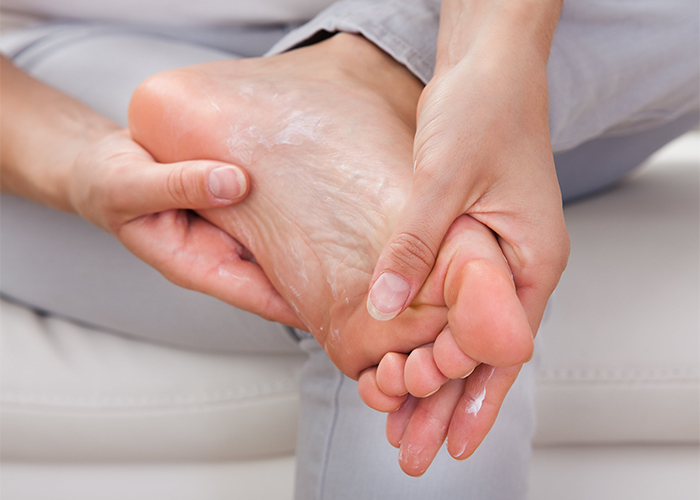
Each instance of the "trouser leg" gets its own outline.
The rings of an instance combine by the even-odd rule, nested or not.
[[[554,152],[566,151],[595,138],[626,136],[661,127],[700,107],[698,88],[700,77],[700,6],[695,0],[565,0],[560,22],[554,37],[548,68],[550,103],[550,127]]]
[[[700,121],[700,116],[696,110],[677,118],[659,127],[623,136],[601,137],[590,140],[572,149],[553,154],[563,199],[565,203],[591,194],[609,187],[638,166],[651,155],[670,141],[696,126]]]
[[[412,499],[424,498],[434,500],[474,499],[479,500],[520,500],[526,498],[528,467],[531,448],[530,443],[534,429],[534,397],[537,361],[527,364],[506,399],[495,425],[484,442],[472,457],[462,462],[454,461],[443,448],[433,464],[421,478],[411,478],[402,472],[398,464],[398,451],[388,444],[384,432],[386,415],[369,409],[358,399],[357,383],[339,373],[312,337],[302,341],[302,347],[311,355],[302,373],[301,385],[302,409],[299,432],[296,499],[301,500]]]

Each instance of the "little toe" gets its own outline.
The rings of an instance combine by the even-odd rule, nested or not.
[[[393,412],[399,409],[401,405],[406,398],[405,396],[391,396],[384,393],[377,384],[376,374],[377,370],[373,367],[362,372],[358,380],[358,393],[363,402],[371,408],[381,412]]]
[[[383,393],[390,396],[404,396],[408,391],[404,379],[404,370],[406,362],[408,356],[404,354],[394,352],[390,352],[384,355],[377,368],[376,377],[378,386]]]

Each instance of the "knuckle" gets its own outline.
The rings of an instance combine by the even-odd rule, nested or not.
[[[566,268],[570,254],[571,249],[571,245],[569,235],[567,229],[564,227],[561,233],[560,238],[560,242],[558,256],[558,265],[562,271]]]
[[[524,364],[530,361],[534,355],[534,342],[532,338],[528,338],[523,340],[520,345],[516,352],[515,358],[511,365],[514,366]]]
[[[192,178],[188,173],[187,168],[179,167],[174,169],[168,174],[166,187],[169,197],[176,203],[184,208],[193,204],[192,194],[194,193]]]
[[[95,195],[102,197],[104,205],[114,210],[125,210],[129,208],[131,197],[131,186],[133,183],[133,171],[131,165],[122,161],[121,159],[111,159],[111,161],[105,161],[101,167],[102,171],[101,177],[101,181],[98,186],[95,186]]]
[[[389,246],[390,254],[394,263],[403,269],[423,271],[429,270],[433,267],[436,257],[436,251],[418,235],[408,232],[402,232],[393,239]]]
[[[424,148],[416,152],[415,159],[414,185],[418,186],[438,184],[439,185],[449,182],[452,176],[445,175],[444,169],[440,168],[446,161],[435,152],[435,148]]]
[[[569,236],[565,226],[563,224],[560,229],[556,231],[551,239],[547,249],[545,262],[558,277],[564,270],[567,266],[571,248]]]
[[[535,252],[531,259],[527,267],[540,269],[543,273],[543,277],[548,276],[548,281],[552,280],[552,290],[567,266],[571,250],[571,246],[568,232],[563,222],[562,224],[551,231],[538,245],[534,246]]]

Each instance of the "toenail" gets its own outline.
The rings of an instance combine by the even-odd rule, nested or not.
[[[438,387],[429,393],[424,396],[421,397],[423,398],[427,398],[433,395],[438,392],[438,390],[442,387]]]
[[[245,191],[245,176],[238,169],[231,167],[220,167],[211,171],[209,175],[208,182],[210,192],[216,197],[220,199],[233,200],[240,197]]]
[[[392,273],[387,272],[381,275],[374,284],[368,296],[367,307],[369,314],[374,318],[381,321],[386,321],[391,319],[398,315],[407,299],[410,293],[410,286],[406,280]]]

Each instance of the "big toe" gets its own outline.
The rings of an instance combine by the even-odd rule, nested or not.
[[[449,307],[448,318],[450,328],[455,341],[463,352],[476,361],[499,367],[518,365],[530,360],[533,350],[533,336],[524,310],[520,302],[509,267],[496,238],[489,228],[468,216],[462,216],[450,229],[445,247],[452,260],[446,277],[445,296]]]

